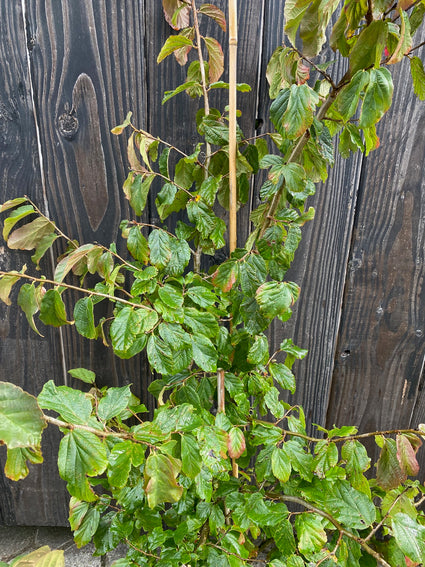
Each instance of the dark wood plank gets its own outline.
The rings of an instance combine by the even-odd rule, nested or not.
[[[24,20],[20,3],[1,2],[0,7],[0,202],[27,194],[44,208],[44,199],[34,118],[27,55],[27,43]],[[46,339],[42,339],[30,330],[25,317],[16,304],[16,289],[13,293],[14,300],[10,306],[0,305],[0,380],[10,381],[36,395],[40,390],[47,377],[62,380],[60,337],[56,332],[46,331]],[[3,471],[6,455],[4,446],[0,452],[0,523],[11,525],[50,524],[65,523],[67,515],[67,501],[64,491],[64,486],[57,473],[56,459],[51,454],[58,445],[58,435],[49,430],[45,445],[45,463],[43,467],[33,467],[30,477],[17,483],[6,480]],[[3,241],[0,250],[0,269],[15,269],[30,261],[29,255],[15,251],[11,254]]]
[[[361,431],[414,426],[423,418],[424,399],[421,390],[425,346],[424,333],[424,234],[423,213],[425,207],[423,165],[425,157],[425,106],[412,95],[407,59],[394,74],[395,92],[393,108],[379,126],[382,147],[366,159],[363,172],[347,279],[339,338],[335,358],[335,367],[327,420],[328,424],[352,423],[359,426]]]
[[[107,6],[100,2],[88,3],[82,0],[62,2],[49,1],[45,3],[28,0],[28,18],[31,26],[37,33],[31,56],[42,151],[45,164],[47,196],[51,216],[65,233],[83,243],[96,241],[107,246],[116,240],[122,218],[130,218],[130,211],[122,190],[122,183],[127,175],[126,138],[113,136],[110,129],[121,122],[129,110],[133,111],[134,123],[146,128],[145,45],[145,15],[142,3],[129,0]],[[65,328],[64,333],[64,353],[66,368],[87,367],[95,371],[101,384],[117,385],[134,384],[135,392],[149,402],[147,387],[150,378],[145,371],[145,358],[141,355],[129,361],[118,360],[100,341],[90,342],[78,336],[72,328]],[[74,296],[68,305],[69,316],[72,317],[71,306],[76,301]],[[97,315],[106,316],[111,313],[107,310]]]
[[[283,338],[293,338],[294,342],[309,351],[308,357],[294,366],[297,382],[297,390],[294,396],[288,396],[289,402],[302,404],[306,413],[307,423],[325,423],[333,365],[334,352],[344,287],[346,263],[349,250],[362,157],[358,154],[354,159],[344,160],[336,155],[336,163],[325,184],[319,185],[315,196],[308,203],[316,209],[315,219],[303,228],[303,239],[298,250],[292,267],[287,275],[287,280],[296,282],[301,288],[301,295],[295,307],[291,320],[284,324],[279,322],[274,324],[271,333],[275,346],[279,345]],[[283,42],[283,3],[276,0],[265,3],[264,36],[262,68],[260,74],[262,78],[259,100],[258,116],[263,122],[260,132],[269,132],[272,127],[268,119],[270,104],[268,97],[268,85],[265,79],[265,70],[271,54]],[[345,64],[338,59],[328,70],[337,81],[345,73]],[[323,59],[334,60],[336,56],[331,52],[323,53]]]

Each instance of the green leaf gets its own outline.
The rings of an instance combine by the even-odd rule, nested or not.
[[[38,404],[44,409],[48,409],[56,411],[61,417],[65,421],[72,424],[87,424],[92,412],[92,405],[89,397],[81,391],[70,388],[66,386],[56,386],[51,379],[44,386],[38,397]]]
[[[40,294],[40,288],[36,288],[33,284],[23,284],[19,291],[17,302],[24,312],[30,326],[38,335],[42,336],[36,327],[33,318],[34,314],[38,312],[39,308]]]
[[[248,352],[247,362],[257,365],[261,364],[265,364],[269,358],[269,349],[268,340],[265,335],[256,335],[253,343]]]
[[[398,545],[404,554],[414,562],[421,563],[425,562],[425,527],[419,524],[409,516],[403,513],[398,513],[392,518],[391,523],[393,533]]]
[[[349,56],[351,73],[354,75],[358,71],[372,66],[379,67],[383,52],[385,47],[388,30],[386,21],[378,19],[373,21],[367,26],[363,30],[360,34]]]
[[[291,391],[292,395],[295,391],[296,387],[296,383],[295,378],[293,374],[289,368],[285,364],[277,363],[271,363],[269,366],[270,373],[279,385],[284,389]]]
[[[282,315],[287,312],[293,304],[293,298],[287,282],[283,282],[269,281],[271,282],[266,282],[259,287],[256,293],[256,300],[262,312],[266,317],[273,318],[276,316]]]
[[[187,433],[181,436],[181,450],[182,470],[190,479],[195,479],[201,471],[202,461],[200,456],[199,447],[196,438],[192,435]]]
[[[355,73],[348,85],[344,86],[338,94],[332,108],[335,109],[344,121],[348,121],[356,112],[360,99],[362,93],[369,81],[370,76],[368,72],[361,69]]]
[[[46,426],[42,412],[35,398],[18,387],[12,384],[4,382],[0,382],[0,441],[6,444],[9,449],[29,447],[40,447],[42,431]]]
[[[86,383],[90,384],[94,384],[95,382],[96,376],[94,372],[86,369],[84,368],[74,368],[76,369],[72,369],[68,370],[68,372],[72,377],[80,380]]]
[[[315,108],[319,101],[317,93],[306,84],[300,85],[292,85],[288,90],[289,98],[285,105],[286,97],[281,103],[279,95],[272,105],[271,110],[271,114],[272,120],[278,131],[285,134],[290,139],[295,139],[299,137],[312,125],[313,121]]]
[[[238,280],[239,274],[239,262],[231,260],[227,260],[219,266],[215,273],[213,274],[212,279],[213,284],[218,287],[224,292],[230,291],[234,285]]]
[[[421,101],[425,100],[425,72],[423,63],[421,59],[416,56],[410,57],[410,68],[413,84],[414,91],[416,95]]]
[[[126,485],[131,468],[131,456],[133,443],[129,440],[121,442],[115,444],[108,456],[108,463],[109,463],[107,471],[108,479],[110,485],[117,488],[121,488]]]
[[[47,325],[51,325],[57,327],[64,325],[69,324],[66,315],[65,306],[60,294],[56,289],[50,289],[45,294],[42,299],[40,306],[40,315],[39,317],[42,322]]]
[[[94,319],[94,307],[92,297],[86,297],[79,299],[75,305],[73,314],[75,322],[75,326],[79,334],[87,338],[92,339],[96,338],[97,334]]]
[[[184,269],[188,264],[191,258],[191,251],[189,246],[186,240],[174,238],[171,239],[169,244],[170,252],[170,258],[165,268],[166,273],[171,276],[175,277],[179,276],[183,273]]]
[[[17,222],[31,214],[35,212],[35,211],[32,205],[24,205],[12,211],[9,216],[5,219],[4,223],[3,232],[3,239],[7,241],[10,232]]]
[[[318,54],[326,40],[326,29],[332,15],[339,5],[339,0],[314,0],[308,7],[303,16],[300,23],[300,37],[303,42],[303,53],[310,58]]]
[[[45,236],[39,241],[37,245],[34,253],[31,257],[32,262],[39,266],[39,262],[44,255],[47,250],[50,249],[54,241],[56,241],[60,236],[54,233],[52,233]]]
[[[174,368],[173,351],[165,342],[155,335],[151,335],[148,340],[147,347],[147,354],[149,362],[154,369],[161,374],[170,375],[174,373]]]
[[[366,448],[357,440],[350,440],[345,442],[341,450],[341,458],[346,461],[346,472],[350,475],[368,470],[370,466],[370,459],[367,454]]]
[[[132,350],[145,333],[151,331],[158,321],[158,314],[154,310],[147,308],[134,309],[127,306],[121,309],[111,324],[110,333],[113,348],[115,353],[122,357],[126,357],[128,353],[135,354]],[[145,346],[142,341],[139,345],[143,344],[142,349]]]
[[[371,69],[369,72],[369,81],[367,85],[361,111],[360,120],[359,124],[360,128],[368,128],[377,123],[391,106],[393,90],[393,84],[391,75],[387,69],[383,68]]]
[[[6,477],[14,481],[20,480],[24,478],[30,473],[27,465],[27,461],[36,464],[43,462],[43,458],[40,450],[26,447],[20,447],[16,448],[7,448],[7,458],[4,470]]]
[[[274,447],[271,457],[271,461],[272,471],[275,477],[282,482],[285,483],[289,480],[291,472],[291,466],[290,461],[286,452],[283,448]]]
[[[155,175],[151,174],[137,175],[131,177],[127,191],[129,196],[130,205],[137,216],[141,216],[145,208],[151,184],[155,178]]]
[[[165,91],[164,94],[161,104],[164,104],[169,100],[178,94],[185,91],[188,91],[194,87],[201,87],[201,84],[197,81],[186,81],[186,82],[180,85],[173,90],[169,91]]]
[[[200,306],[204,308],[208,308],[214,306],[217,300],[216,295],[206,287],[198,285],[196,285],[187,289],[186,295],[195,303]]]
[[[320,551],[327,541],[327,536],[322,524],[322,519],[315,514],[308,513],[304,512],[305,513],[298,514],[295,519],[295,527],[298,537],[298,547],[301,553],[307,555]]]
[[[58,465],[60,476],[72,486],[72,495],[83,500],[87,499],[86,489],[88,485],[86,475],[92,477],[102,474],[105,470],[107,466],[106,445],[94,434],[90,432],[82,430],[75,429],[68,432],[61,441],[58,454]]]
[[[150,234],[148,238],[149,245],[150,251],[150,259],[152,264],[159,269],[163,268],[169,261],[171,257],[171,239],[169,235],[164,231],[160,229],[154,229]]]
[[[185,307],[184,312],[184,324],[191,329],[195,336],[201,334],[207,337],[216,337],[219,331],[219,326],[216,318],[210,313],[204,311],[200,311],[194,308],[190,308]]]
[[[101,420],[106,421],[118,416],[125,410],[127,409],[131,399],[131,395],[130,386],[128,385],[124,387],[112,387],[108,388],[105,395],[100,399],[97,410],[98,416]]]
[[[140,228],[136,226],[132,226],[130,230],[128,235],[127,242],[127,247],[131,255],[137,260],[146,264],[148,263],[149,259],[149,250],[148,243],[146,239],[142,234]]]
[[[157,58],[157,63],[159,63],[165,59],[168,56],[177,50],[185,47],[192,46],[192,41],[188,38],[181,35],[173,35],[168,37],[161,50]]]
[[[229,457],[232,458],[237,459],[242,456],[242,455],[246,449],[246,445],[245,438],[243,431],[238,427],[232,427],[228,432],[227,445]]]
[[[293,469],[300,473],[301,477],[306,480],[311,482],[313,474],[313,457],[310,453],[306,452],[304,448],[298,441],[294,440],[290,440],[285,443],[285,450],[290,460],[291,465]]]
[[[202,334],[192,336],[192,340],[193,358],[195,362],[200,368],[206,372],[215,372],[217,369],[217,353],[212,342],[204,334]]]
[[[319,478],[324,478],[326,472],[333,468],[337,465],[339,458],[338,450],[336,444],[332,442],[330,443],[324,440],[317,443],[315,449],[314,467],[314,471]]]
[[[17,229],[9,236],[7,243],[10,249],[31,250],[37,247],[39,243],[45,236],[54,232],[55,224],[47,219],[42,217],[38,217],[33,221]]]
[[[148,480],[145,490],[147,495],[148,503],[151,509],[155,508],[158,504],[168,502],[175,502],[179,501],[183,493],[183,488],[177,484],[176,480],[181,468],[181,462],[170,456],[154,452],[149,455],[146,461],[145,470],[145,475]]]

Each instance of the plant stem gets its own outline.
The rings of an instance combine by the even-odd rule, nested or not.
[[[229,203],[229,248],[231,253],[236,249],[237,245],[237,182],[236,167],[237,145],[236,131],[237,125],[236,115],[237,113],[237,92],[236,88],[237,76],[237,47],[238,43],[237,32],[237,0],[229,0],[229,180],[230,184]]]
[[[367,553],[375,558],[379,564],[385,567],[391,567],[382,557],[382,556],[371,547],[368,544],[365,540],[346,530],[341,525],[334,517],[299,497],[286,495],[280,495],[276,498],[274,498],[270,495],[270,499],[288,502],[292,502],[302,506],[308,509],[326,519],[333,524],[339,533],[357,542]]]

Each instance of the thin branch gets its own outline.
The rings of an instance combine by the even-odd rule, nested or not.
[[[287,502],[292,502],[302,506],[308,509],[326,519],[331,523],[332,523],[339,533],[358,543],[367,553],[375,558],[379,564],[380,564],[384,567],[391,567],[382,557],[382,556],[371,547],[368,544],[365,540],[348,531],[332,516],[328,513],[320,509],[299,497],[286,495],[280,495],[274,499],[273,495],[269,495],[269,499]]]
[[[336,89],[337,87],[332,78],[327,72],[323,70],[317,65],[309,58],[304,55],[301,51],[296,48],[293,48],[298,54],[301,58],[309,64],[320,74],[330,83],[333,89]]]
[[[121,433],[110,430],[101,430],[88,426],[81,424],[71,424],[50,416],[43,414],[43,419],[48,423],[56,426],[60,428],[63,428],[71,430],[80,430],[88,432],[93,434],[101,438],[113,437],[128,440],[153,448],[155,448],[155,446],[148,442],[136,439],[132,434],[126,433]]]
[[[379,523],[375,526],[364,540],[366,542],[370,540],[378,531],[383,525],[385,521],[389,516],[392,510],[398,501],[401,497],[403,495],[408,491],[410,487],[408,487],[403,490],[394,500],[387,512]]]
[[[413,47],[412,48],[409,52],[410,53],[406,54],[408,56],[412,51],[416,50],[425,45],[425,41],[422,42],[417,45]]]
[[[30,280],[34,282],[47,283],[57,287],[63,287],[67,289],[70,289],[92,296],[102,297],[111,301],[114,301],[128,305],[135,308],[148,309],[147,307],[138,303],[132,302],[118,297],[103,293],[83,288],[62,282],[59,282],[45,278],[39,278],[25,274],[21,274],[17,272],[8,272],[0,271],[0,276],[6,276],[11,275]]]

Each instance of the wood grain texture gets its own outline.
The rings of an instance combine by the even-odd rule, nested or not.
[[[23,16],[20,3],[1,2],[0,7],[0,202],[26,194],[44,206],[44,201],[27,58],[27,43]],[[0,380],[10,381],[33,394],[39,393],[47,377],[61,380],[62,370],[59,334],[49,329],[45,330],[46,339],[41,339],[29,327],[24,315],[16,304],[17,290],[14,288],[11,306],[0,305]],[[67,516],[67,498],[64,491],[64,486],[57,473],[56,460],[53,455],[58,446],[58,432],[49,431],[46,437],[45,467],[32,467],[32,476],[16,484],[6,479],[3,472],[6,455],[4,446],[0,452],[0,523],[28,525],[35,521],[36,525],[63,523]],[[14,251],[12,255],[4,245],[0,248],[0,266],[2,270],[15,269],[30,261],[29,254]],[[43,267],[49,268],[46,261]]]
[[[99,2],[71,1],[57,2],[53,0],[42,2],[27,0],[28,18],[35,35],[31,56],[33,77],[50,215],[64,232],[81,243],[98,242],[106,246],[117,239],[121,218],[130,218],[130,211],[122,190],[122,185],[128,171],[126,152],[126,136],[116,137],[109,130],[122,122],[128,111],[132,110],[134,123],[144,128],[147,124],[147,105],[145,73],[145,23],[143,2],[130,0],[109,5]],[[63,329],[65,368],[86,367],[96,372],[100,384],[121,385],[132,383],[136,394],[143,396],[145,402],[150,403],[147,388],[150,380],[144,355],[128,361],[121,361],[99,341],[91,342],[81,338],[71,327]],[[112,315],[109,308],[98,305],[97,317]],[[71,305],[75,304],[76,296],[67,302],[68,314],[72,319]],[[121,250],[126,244],[121,240]]]
[[[316,195],[308,201],[316,210],[315,220],[303,227],[303,238],[292,266],[286,277],[287,280],[296,282],[301,288],[301,294],[291,319],[284,324],[277,322],[273,324],[271,335],[276,348],[284,338],[293,338],[294,343],[310,351],[306,358],[294,366],[297,383],[295,396],[288,396],[288,401],[303,405],[308,423],[325,424],[333,367],[335,342],[338,331],[342,299],[344,290],[346,265],[350,246],[356,199],[361,170],[362,156],[358,155],[348,161],[336,156],[336,163],[325,184],[320,184],[317,188]],[[262,67],[260,73],[262,80],[259,97],[260,103],[258,116],[263,122],[261,131],[266,132],[273,128],[268,119],[270,104],[268,97],[268,85],[265,79],[265,70],[272,53],[283,41],[283,4],[277,0],[266,3],[264,26]],[[328,70],[336,82],[346,72],[345,63],[338,59]],[[331,51],[322,55],[322,60],[332,60],[336,57]]]
[[[352,423],[358,425],[361,431],[416,426],[423,413],[422,373],[425,350],[424,329],[424,254],[425,182],[423,172],[425,156],[425,107],[411,92],[408,60],[394,74],[395,91],[393,107],[379,126],[382,147],[365,160],[360,190],[336,357],[328,415],[328,424]]]

